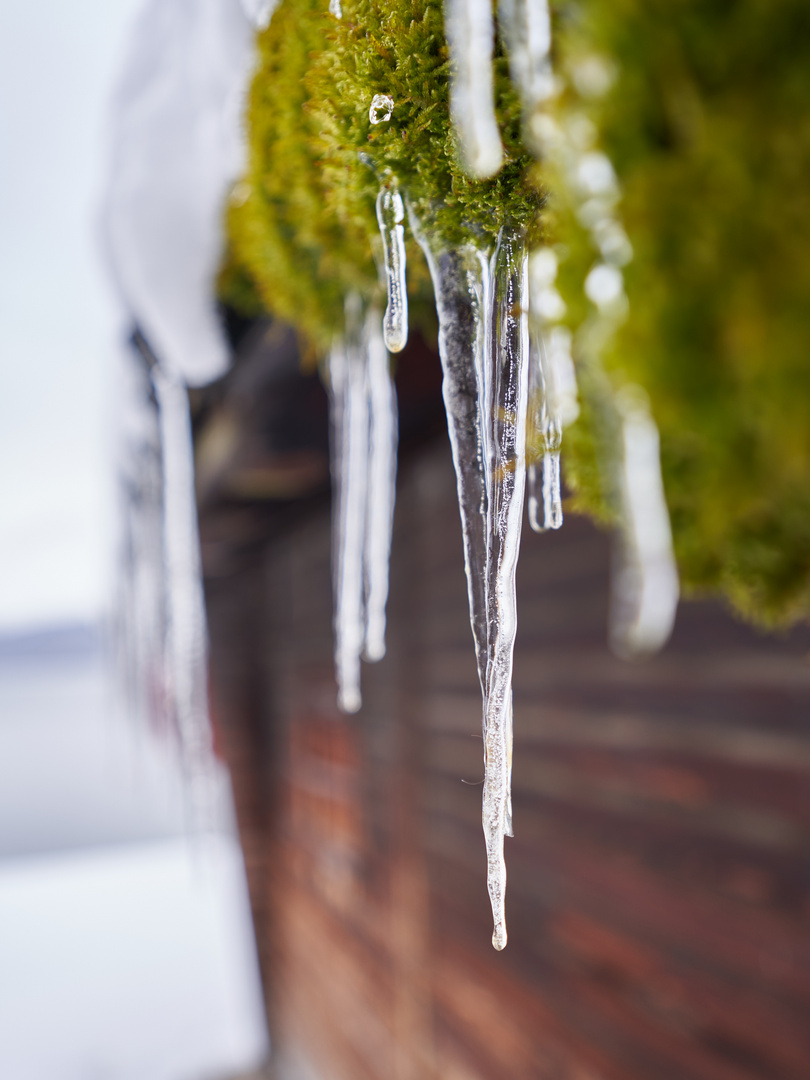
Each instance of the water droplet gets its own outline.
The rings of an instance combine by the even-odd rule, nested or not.
[[[341,0],[330,0],[329,7],[329,11],[335,18],[340,19],[342,18],[342,11]]]
[[[372,100],[369,110],[369,120],[372,125],[376,125],[390,120],[392,116],[394,107],[394,98],[387,94],[375,94]]]

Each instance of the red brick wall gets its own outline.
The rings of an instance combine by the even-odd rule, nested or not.
[[[387,657],[363,670],[364,709],[353,719],[336,713],[332,662],[328,505],[290,525],[234,574],[209,583],[213,684],[221,743],[234,771],[281,1077],[306,1062],[322,1080],[598,1080],[806,1080],[810,1075],[810,676],[807,633],[767,639],[742,626],[713,604],[684,604],[672,643],[660,657],[646,663],[624,664],[606,651],[608,542],[584,522],[571,518],[557,536],[525,534],[518,583],[519,627],[515,671],[514,840],[507,840],[509,945],[502,955],[493,951],[480,817],[481,776],[480,704],[468,621],[454,480],[445,442],[425,452],[402,469],[395,528]]]

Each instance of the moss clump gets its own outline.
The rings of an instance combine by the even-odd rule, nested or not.
[[[379,297],[379,277],[373,256],[380,253],[374,202],[381,183],[396,178],[420,215],[452,242],[471,230],[485,243],[493,240],[506,217],[536,231],[541,196],[528,178],[531,159],[520,142],[518,106],[503,54],[496,57],[496,92],[506,160],[499,177],[483,182],[470,180],[458,166],[448,110],[448,61],[440,3],[423,0],[397,0],[384,4],[363,0],[345,0],[340,21],[329,14],[327,0],[285,0],[258,41],[259,63],[246,112],[251,161],[244,183],[237,186],[228,213],[228,231],[236,258],[246,267],[269,309],[295,324],[322,353],[343,327],[343,297],[352,290],[369,300]],[[409,243],[409,288],[418,300],[431,294],[414,242]],[[392,120],[372,126],[368,108],[376,93],[390,94],[395,102]]]
[[[624,189],[620,211],[636,255],[625,272],[631,314],[603,360],[614,379],[640,382],[649,393],[661,436],[663,473],[683,583],[694,591],[722,589],[744,613],[768,622],[790,621],[810,610],[810,360],[810,111],[810,12],[804,0],[741,0],[734,4],[689,0],[673,5],[651,0],[589,0],[566,15],[558,37],[561,63],[576,85],[578,67],[595,55],[607,59],[617,75],[611,90],[599,100],[571,94],[562,107],[581,110],[594,121]],[[563,281],[567,301],[576,305],[581,280],[593,256],[580,248],[570,229],[564,238],[573,248]]]
[[[557,6],[554,61],[568,85],[554,109],[592,122],[617,171],[625,194],[619,210],[636,254],[625,272],[631,315],[602,356],[607,376],[582,368],[583,415],[565,434],[563,459],[576,506],[604,519],[607,513],[598,463],[613,435],[601,404],[621,382],[639,382],[647,391],[660,429],[664,478],[683,584],[694,591],[721,589],[745,613],[767,622],[789,621],[810,611],[810,363],[810,188],[810,25],[806,0],[678,0],[583,0]],[[259,64],[247,108],[250,166],[229,207],[228,226],[234,260],[222,284],[236,297],[251,297],[244,270],[270,310],[294,323],[321,355],[343,328],[343,297],[355,290],[367,301],[380,298],[374,201],[380,184],[395,176],[420,214],[451,243],[471,233],[490,244],[504,219],[516,220],[538,236],[543,180],[521,141],[519,109],[502,52],[495,55],[496,99],[506,158],[504,169],[491,182],[472,181],[459,169],[448,111],[448,61],[439,0],[343,0],[343,20],[329,16],[327,0],[284,0],[259,42]],[[557,188],[542,215],[542,231],[566,251],[559,279],[573,330],[589,318],[581,286],[596,256],[559,178]],[[581,74],[595,56],[616,75],[610,90],[594,98]],[[409,276],[414,299],[429,302],[429,285],[410,240]],[[392,120],[372,127],[367,110],[376,93],[390,94],[395,102]]]

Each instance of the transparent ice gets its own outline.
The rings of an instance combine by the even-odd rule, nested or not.
[[[511,77],[519,92],[525,116],[530,116],[539,104],[548,100],[554,94],[554,80],[550,60],[551,36],[551,21],[547,0],[499,0],[498,7],[499,30],[504,40],[508,54]]]
[[[369,109],[369,120],[372,125],[376,125],[390,120],[393,114],[394,104],[394,99],[390,95],[377,93],[373,97]]]
[[[493,945],[500,950],[506,943],[504,906],[506,875],[503,848],[505,835],[511,835],[512,694],[511,685],[516,622],[515,574],[520,541],[525,485],[525,450],[528,397],[527,263],[522,232],[504,225],[493,254],[471,244],[449,247],[411,212],[411,226],[426,255],[434,286],[439,323],[439,345],[444,375],[443,390],[457,482],[471,621],[483,698],[484,780],[482,819],[487,848],[488,884],[494,919]]]
[[[387,293],[387,304],[383,324],[383,334],[386,348],[393,353],[401,351],[407,342],[408,330],[408,306],[406,276],[406,256],[404,236],[404,207],[402,197],[395,186],[386,185],[381,188],[376,201],[376,212],[383,246]]]

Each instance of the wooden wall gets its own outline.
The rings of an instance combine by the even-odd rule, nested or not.
[[[740,625],[715,604],[683,604],[672,644],[651,662],[626,664],[606,649],[608,542],[587,523],[571,517],[558,535],[524,535],[518,583],[519,626],[515,668],[514,840],[507,840],[509,945],[501,955],[492,950],[481,816],[480,702],[468,620],[454,479],[445,437],[416,452],[401,469],[393,550],[387,657],[363,670],[364,707],[355,718],[337,713],[333,680],[328,500],[317,502],[208,583],[213,692],[220,745],[234,773],[280,1080],[808,1080],[810,1071],[810,634],[767,639]]]

